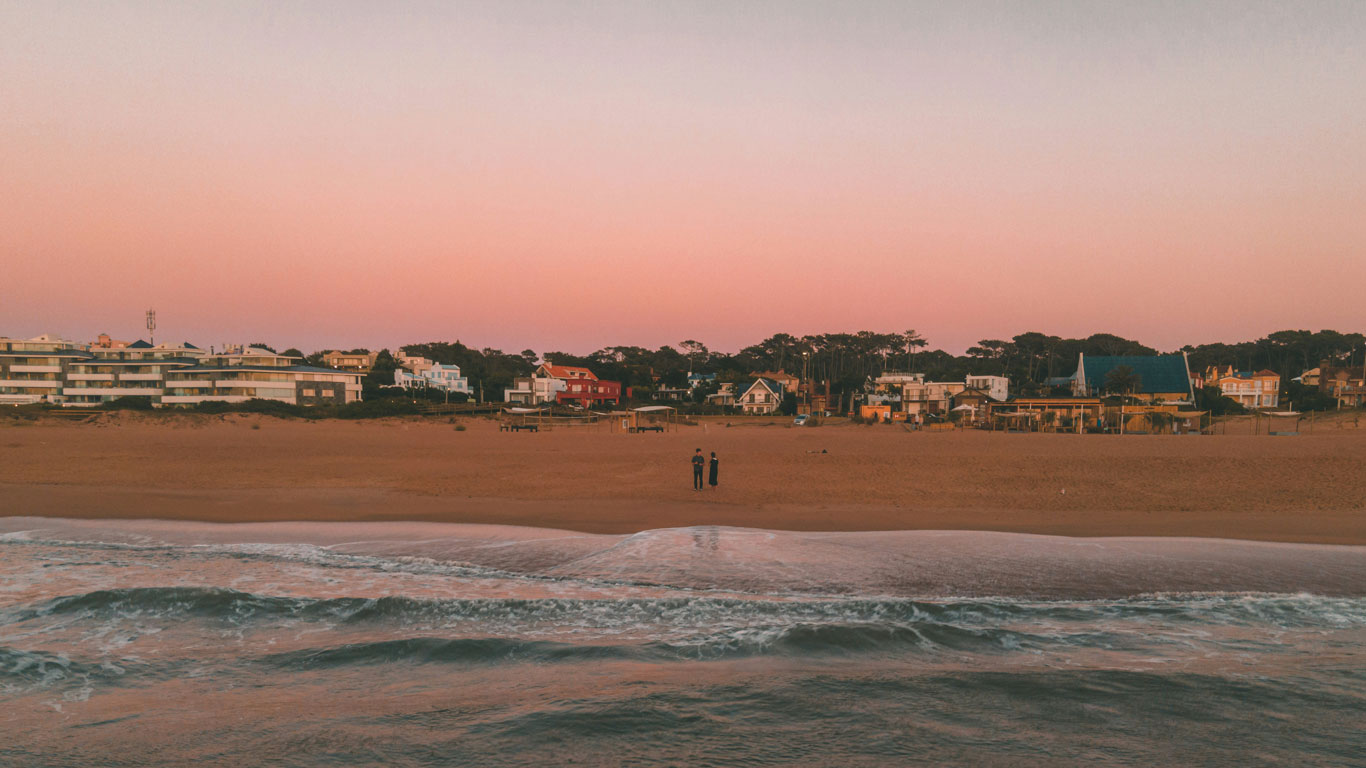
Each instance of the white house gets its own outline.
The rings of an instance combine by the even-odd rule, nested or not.
[[[514,379],[514,386],[504,390],[504,402],[518,404],[534,405],[543,403],[556,401],[558,392],[567,391],[567,383],[565,379],[533,375]]]
[[[737,398],[736,402],[746,414],[768,415],[777,411],[784,397],[784,389],[782,385],[771,379],[761,377],[757,379]]]
[[[462,376],[459,366],[452,364],[432,363],[417,370],[396,369],[394,373],[394,384],[405,389],[428,388],[449,392],[469,394],[471,391],[468,378]]]
[[[970,375],[966,377],[965,383],[967,388],[981,391],[993,400],[1002,402],[1008,399],[1009,381],[1008,377],[988,375]]]

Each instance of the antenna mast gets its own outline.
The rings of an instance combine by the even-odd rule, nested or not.
[[[154,337],[156,326],[156,312],[153,308],[146,311],[146,327],[149,333],[149,343],[155,346],[155,337]]]

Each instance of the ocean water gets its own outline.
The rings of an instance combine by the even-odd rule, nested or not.
[[[625,536],[438,524],[289,524],[230,526],[157,522],[92,522],[0,518],[0,766],[278,765],[283,766],[479,766],[1296,765],[1366,765],[1366,548],[1187,540],[1090,540],[959,532],[804,534],[717,528],[672,529]]]

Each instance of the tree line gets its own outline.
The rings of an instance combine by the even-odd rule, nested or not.
[[[1026,331],[1009,339],[982,339],[959,356],[929,346],[929,341],[915,330],[885,333],[865,331],[797,336],[780,332],[734,353],[714,350],[694,338],[654,349],[638,346],[608,346],[586,355],[550,350],[541,355],[530,349],[512,353],[493,348],[473,348],[458,341],[411,344],[400,347],[403,354],[425,357],[439,363],[457,365],[483,399],[499,399],[516,377],[530,376],[540,361],[591,368],[598,376],[636,389],[639,396],[662,387],[685,388],[689,373],[715,374],[718,382],[744,383],[763,372],[783,371],[815,383],[819,391],[842,395],[861,390],[868,379],[890,370],[922,373],[931,381],[961,381],[968,375],[1001,375],[1010,378],[1012,392],[1027,396],[1059,393],[1049,380],[1073,375],[1078,356],[1155,355],[1160,351],[1136,341],[1104,332],[1077,339]],[[1273,370],[1289,387],[1291,378],[1325,359],[1346,365],[1362,365],[1366,334],[1330,331],[1284,330],[1253,341],[1186,345],[1174,353],[1186,352],[1193,373],[1213,365],[1231,366],[1239,370]],[[397,364],[391,352],[381,351],[366,386],[377,387],[390,382]],[[309,364],[321,365],[322,353],[305,356]],[[716,390],[713,384],[694,393],[699,397]]]

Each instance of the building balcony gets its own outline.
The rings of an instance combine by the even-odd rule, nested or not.
[[[6,387],[36,389],[60,389],[62,385],[61,381],[53,380],[8,379],[0,380],[0,387]]]
[[[244,396],[214,395],[164,395],[161,402],[168,405],[179,404],[189,405],[204,402],[215,402],[238,403],[245,402],[251,398]]]
[[[114,379],[114,375],[109,373],[70,373],[65,377],[69,381],[97,381],[112,382]]]
[[[119,381],[161,381],[164,375],[160,373],[123,373],[118,376]]]
[[[50,373],[55,374],[61,372],[61,367],[57,365],[24,365],[16,364],[9,366],[9,370],[13,373]]]
[[[154,397],[162,395],[164,389],[157,387],[65,387],[62,392],[68,396],[96,396],[123,397],[127,396],[140,397]]]

